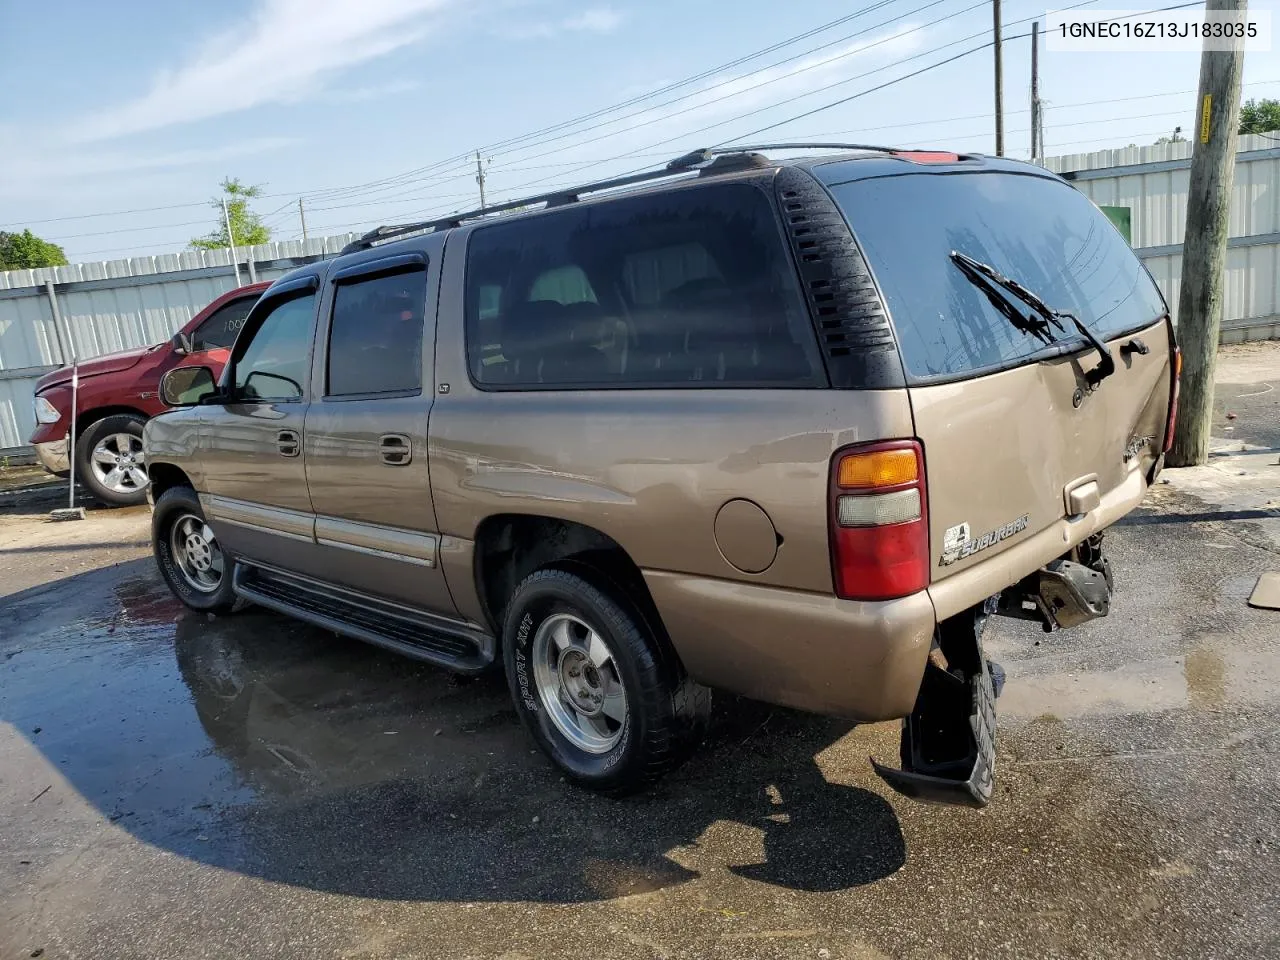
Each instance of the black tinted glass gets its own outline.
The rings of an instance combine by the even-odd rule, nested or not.
[[[1165,309],[1157,288],[1122,237],[1088,198],[1066,184],[1037,176],[998,173],[950,175],[920,174],[876,178],[834,186],[833,194],[845,212],[885,296],[908,370],[915,376],[952,375],[1016,362],[1044,349],[1043,342],[1014,328],[952,262],[948,254],[955,250],[990,265],[1031,290],[1053,308],[1074,313],[1104,340],[1152,323]]]
[[[315,294],[309,293],[276,305],[257,328],[250,339],[239,351],[235,369],[235,383],[238,395],[246,399],[296,399],[303,396],[308,373],[313,325]]]
[[[425,270],[420,269],[339,285],[336,289],[329,337],[327,394],[331,396],[413,391],[421,388],[421,360],[425,302]]]
[[[716,184],[662,194],[625,198],[480,228],[469,238],[466,313],[469,362],[476,382],[492,385],[817,386],[821,377],[811,325],[768,197],[748,184]]]
[[[218,348],[230,349],[244,323],[249,312],[257,301],[257,296],[236,299],[220,308],[198,326],[193,335],[193,350],[200,351]]]

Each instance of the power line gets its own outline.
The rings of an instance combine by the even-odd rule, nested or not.
[[[625,114],[592,126],[516,148],[522,151],[573,137],[640,116],[707,93],[855,38],[940,4],[946,0],[934,0],[900,15],[741,75],[730,77],[711,85],[629,114]],[[582,146],[657,122],[664,122],[676,117],[735,97],[754,92],[763,87],[833,63],[931,27],[987,5],[990,0],[979,0],[970,6],[900,32],[890,37],[855,48],[713,99],[666,114],[652,121],[575,143],[573,146]],[[522,159],[535,159],[558,152],[562,147]]]
[[[322,231],[355,232],[346,228],[357,228],[367,225],[366,219],[357,221],[334,224],[320,224],[311,226],[310,232],[315,233]],[[1048,147],[1056,148],[1078,144],[1112,142],[1126,138],[1121,134],[1115,134],[1111,136],[1047,144]],[[89,257],[103,253],[119,253],[137,250],[153,249],[157,244],[153,243],[121,248],[117,247],[85,252],[82,256]],[[948,135],[948,141],[957,141],[989,137],[990,131],[976,131],[978,132]],[[1164,133],[1163,129],[1128,135],[1131,139],[1156,136]],[[1010,133],[1023,133],[1028,132],[1026,128],[1006,131]],[[325,209],[339,209],[348,206],[361,206],[361,204],[353,204]],[[459,199],[471,194],[458,194]],[[436,214],[430,214],[422,219],[429,219]],[[1280,139],[1276,137],[1268,137],[1268,139]],[[434,199],[445,199],[439,196]],[[1124,100],[1133,98],[1118,98]],[[1083,123],[1092,121],[1081,121]]]
[[[721,142],[721,145],[744,139],[832,108],[944,65],[988,47],[994,42],[989,41],[961,53],[895,79],[825,105]],[[714,129],[776,108],[782,104],[775,103],[647,146],[647,149]],[[898,64],[928,55],[986,34],[985,30],[938,46],[910,57],[902,58]],[[807,97],[890,68],[883,67],[828,84],[800,95]],[[1125,16],[1139,16],[1199,5],[1199,0],[1192,2],[1173,5],[1147,11],[1139,11]],[[513,188],[513,192],[542,184],[554,178],[543,178],[521,184]],[[1060,9],[1065,11],[1091,5],[1099,0],[1082,0]],[[1036,15],[1009,22],[1006,26],[1014,26],[1039,19]],[[1015,40],[1027,37],[1029,32],[1004,39]],[[590,163],[576,169],[575,173],[598,164]],[[628,153],[610,159],[626,159]]]
[[[907,126],[917,126],[923,124],[936,124],[978,119],[991,119],[991,113],[952,118],[939,118],[932,120],[885,126],[795,134],[797,140],[816,140],[832,137],[882,131]],[[1166,116],[1175,116],[1187,112],[1181,109],[1155,113],[1149,112],[1121,117],[1113,117],[1105,119],[1091,119],[1058,123],[1053,124],[1055,129],[1066,127],[1086,125],[1094,126],[1109,123]],[[940,139],[946,141],[966,136],[948,133],[940,135]],[[1027,114],[1029,110],[1024,109],[1016,111],[1007,111],[1006,115]],[[1007,134],[1030,132],[1029,128],[1005,131]]]
[[[883,66],[849,77],[836,81],[803,93],[799,97],[808,97],[884,71],[904,63],[934,54],[949,47],[986,35],[985,30],[900,59],[896,64]],[[720,121],[647,145],[642,149],[647,150],[718,128],[758,114],[773,110],[782,105],[779,101]],[[864,91],[813,111],[809,111],[791,119],[795,120],[849,101],[925,72],[935,67],[939,67],[991,45],[991,40],[985,44],[975,47],[956,56]],[[633,154],[629,152],[601,161],[585,164],[573,170],[574,174],[606,162],[611,162],[628,158]],[[520,191],[532,186],[537,186],[556,178],[549,177],[524,183],[512,188],[511,192]],[[1080,0],[1077,3],[1063,9],[1072,9],[1098,2],[1098,0]],[[1034,20],[1034,16],[1011,22],[1008,27]],[[752,133],[734,137],[724,142],[730,143],[761,131],[757,130]],[[761,129],[771,129],[779,124],[775,124]],[[889,42],[884,40],[879,43]]]
[[[832,20],[792,37],[715,67],[605,108],[515,137],[500,141],[482,149],[492,152],[504,147],[515,149],[512,145],[536,138],[653,98],[763,56],[888,6],[893,0],[881,0],[864,9]],[[263,197],[296,197],[300,195],[312,200],[330,200],[396,188],[422,181],[421,175],[469,159],[468,154],[461,154],[395,175],[352,185],[264,194]],[[206,205],[208,200],[188,203],[85,214],[25,221],[28,225],[177,209]],[[796,56],[779,61],[760,69],[768,69],[855,37],[867,31],[861,31],[802,52]],[[738,81],[761,71],[756,70],[725,81],[717,86]],[[902,16],[907,16],[945,1],[935,0]],[[541,143],[525,143],[524,149],[536,147]],[[879,26],[891,23],[898,17],[882,22]],[[586,131],[580,130],[569,136],[575,136]]]
[[[611,106],[483,147],[486,151],[493,151],[569,127],[644,101],[750,61],[835,27],[887,5],[893,0],[883,0],[866,9],[846,15],[774,44],[721,65]],[[469,157],[466,153],[403,173],[347,188],[337,188],[333,191],[297,191],[316,199],[323,193],[353,191],[380,185],[402,185],[414,176]],[[323,199],[338,199],[335,195]]]
[[[716,74],[722,71],[752,60],[837,26],[886,6],[892,0],[880,0],[882,1],[854,14],[850,14],[824,24],[753,53],[684,79],[667,85],[654,91],[634,97],[621,103],[575,118],[552,125],[530,133],[498,142],[496,146],[504,146],[531,139],[544,133],[557,131],[589,119],[600,116],[655,97],[662,94]],[[265,197],[287,196],[294,199],[300,194],[308,198],[332,200],[364,193],[384,192],[396,189],[412,184],[417,184],[414,189],[429,183],[444,183],[470,175],[466,168],[454,176],[440,176],[433,178],[421,178],[413,179],[415,175],[446,166],[450,163],[466,159],[466,155],[459,155],[459,157],[438,161],[420,168],[390,177],[369,181],[362,184],[350,185],[345,187],[319,188],[312,190],[291,191],[283,193],[264,194]],[[936,1],[914,9],[899,17],[892,18],[866,30],[861,31],[815,47],[788,58],[775,62],[757,70],[732,78],[727,79],[716,85],[668,102],[673,103],[681,99],[686,99],[690,96],[701,94],[729,83],[738,82],[754,73],[758,73],[829,47],[865,33],[879,26],[883,26],[905,16],[909,16],[922,10],[936,5],[944,0],[934,0]],[[208,201],[175,204],[148,208],[137,208],[130,210],[114,211],[26,221],[29,224],[49,223],[108,216],[119,216],[137,213],[154,212],[206,205]],[[654,122],[663,122],[671,119],[675,116],[708,106],[720,100],[725,97],[662,117],[657,118]],[[814,64],[767,82],[792,76],[805,70],[831,63],[836,57]],[[929,26],[972,10],[972,6],[955,13],[931,22],[922,26]],[[1176,9],[1199,5],[1194,2],[1161,8],[1157,11],[1146,11],[1153,12]],[[626,131],[615,131],[615,133],[578,143],[572,146],[583,146],[590,142],[594,142]],[[596,163],[611,162],[608,160],[590,161],[577,169],[583,169]],[[1013,22],[1010,26],[1029,21],[1036,18],[1031,17]],[[810,91],[804,95],[809,95],[825,89],[831,89],[832,84],[814,91]],[[522,149],[528,149],[541,144],[535,143],[527,143]],[[566,136],[576,136],[588,131],[582,129]],[[656,107],[646,108],[645,113],[669,104],[662,104]],[[870,75],[865,73],[841,82],[856,79]],[[1086,3],[1079,3],[1064,9],[1070,9],[1086,5]],[[840,56],[847,56],[854,52],[861,52],[865,47]],[[616,118],[608,123],[614,123],[626,118]],[[1127,16],[1145,15],[1142,11]],[[752,90],[756,89],[763,84],[759,84],[747,89]],[[775,104],[765,109],[771,109],[781,104]],[[403,195],[392,194],[388,199]],[[1097,2],[1097,0],[1086,0],[1086,2]],[[899,34],[891,40],[906,34]],[[529,157],[528,159],[535,159],[538,157]],[[634,154],[627,154],[623,156],[630,156]],[[155,229],[162,229],[160,225]],[[752,111],[756,113],[763,111]],[[540,154],[544,156],[549,154]]]
[[[904,75],[859,92],[786,119],[767,125],[718,143],[714,146],[723,146],[748,137],[752,137],[803,118],[817,114],[886,88],[895,84],[922,74],[993,46],[996,41],[992,40],[970,48],[936,63],[930,64]],[[1018,39],[1014,37],[1005,39]]]
[[[832,103],[803,113],[783,121],[759,129],[750,133],[738,136],[727,142],[744,139],[746,137],[755,135],[759,133],[794,121],[834,107],[885,88],[886,87],[918,75],[929,70],[939,67],[984,48],[983,45],[961,53],[954,57],[927,66],[921,69],[860,92],[850,97],[843,98]],[[402,202],[401,198],[410,201],[434,199],[434,200],[447,199],[453,196],[462,196],[457,194],[445,195],[434,195],[430,194],[413,197],[405,197],[404,192],[397,194],[391,194],[384,199],[376,200],[367,200],[355,203],[347,204],[337,204],[324,207],[314,208],[318,210],[362,207],[384,205],[396,202]],[[691,132],[682,134],[678,136],[666,139],[641,150],[646,150],[687,137],[692,136],[710,129],[716,128],[743,118],[771,110],[783,104],[780,103],[775,103],[756,109],[729,119],[712,124]],[[147,212],[171,209],[178,209],[193,206],[205,205],[207,201],[203,203],[178,204],[152,208],[143,208],[138,210],[122,211],[117,211],[113,213],[86,214],[73,217],[52,218],[44,221],[29,221],[32,222],[59,222],[77,219],[83,219],[93,217],[113,215],[123,215],[133,213]],[[621,159],[633,158],[638,158],[647,154],[637,151],[631,151],[617,156],[583,162],[576,162],[560,164],[552,164],[542,165],[545,167],[560,167],[565,166],[574,167],[571,172],[575,173],[587,168]],[[96,236],[127,232],[138,232],[146,230],[156,230],[173,228],[196,225],[199,222],[186,222],[179,224],[163,224],[146,227],[123,228],[116,230],[74,235],[55,239],[76,239],[91,236]],[[381,183],[384,185],[374,188],[373,192],[385,192],[389,190],[400,188],[413,181],[405,180],[406,174],[402,174],[397,177],[389,178],[385,178],[381,181],[370,181],[370,183]],[[832,83],[801,95],[806,96],[824,91],[836,86],[880,72],[891,68],[886,66]],[[1129,97],[1125,98],[1115,98],[1115,100],[1095,101],[1091,101],[1077,104],[1057,105],[1051,105],[1051,109],[1064,109],[1075,106],[1082,106],[1099,103],[1118,102],[1122,100],[1143,99],[1149,99],[1149,97]],[[653,122],[664,122],[684,113],[707,106],[724,99],[728,99],[727,96],[703,104],[673,113],[663,117],[658,118]],[[968,37],[939,46],[912,57],[904,58],[903,62],[933,53],[945,48],[973,37]],[[469,169],[467,173],[463,173],[452,177],[440,175],[434,178],[422,178],[426,181],[441,184],[456,179],[460,179],[464,176],[470,175]],[[809,65],[801,69],[766,82],[768,83],[791,76],[809,69],[811,69],[840,58],[834,57],[816,64]],[[860,52],[871,47],[897,39],[904,34],[898,34],[893,37],[887,38],[874,44],[867,45],[855,51],[851,51],[840,56],[846,56],[850,55],[854,52]],[[534,166],[522,167],[517,165],[513,166],[507,165],[500,165],[494,168],[495,172],[501,170],[507,170],[511,171],[525,169],[539,169]],[[512,187],[511,191],[519,190],[545,182],[549,179],[556,179],[552,177],[529,182]],[[761,70],[771,69],[780,63],[787,62],[809,54],[814,51],[810,50],[782,61],[779,61],[766,67]],[[335,188],[333,199],[340,199],[339,192],[345,190],[349,192],[361,189],[360,187],[349,187],[347,188]],[[572,145],[573,146],[582,146],[590,142],[601,139],[607,139],[608,136],[614,136],[625,131],[616,131],[603,137],[598,137],[588,141]],[[1178,9],[1198,5],[1197,3],[1185,3],[1168,7],[1160,8],[1162,10]],[[722,86],[728,83],[740,81],[743,77],[752,75],[750,73],[727,80],[708,89],[713,89],[717,86]],[[932,22],[923,26],[928,26],[972,9],[974,9],[970,7]],[[1084,6],[1098,0],[1085,0],[1081,3],[1078,3],[1065,9],[1072,9],[1076,7]],[[262,196],[289,196],[296,199],[297,192],[291,192],[287,194],[265,194]],[[790,42],[795,42],[796,37],[790,40],[766,49],[767,50],[778,49]],[[849,38],[842,38],[839,40],[833,41],[813,49],[822,49],[827,46],[830,46]],[[716,68],[710,71],[705,72],[696,76],[703,77],[713,74],[723,68]],[[918,121],[914,124],[902,124],[897,126],[904,127],[914,125],[921,125],[927,123],[936,121]],[[655,92],[652,94],[636,98],[629,102],[638,102],[650,96],[658,94]],[[1010,26],[1025,22],[1036,18],[1030,17],[1018,21],[1014,21]],[[423,170],[430,169],[431,166],[438,166],[448,161],[443,161],[427,167],[419,168],[419,170]],[[853,17],[848,16],[832,23],[846,22]],[[289,203],[278,209],[282,210],[292,205],[294,199],[291,199]],[[888,1],[883,2],[869,9],[876,9],[885,5]],[[1159,94],[1151,96],[1171,96],[1179,92],[1172,92],[1168,94]],[[747,90],[753,90],[767,84],[757,84]],[[267,219],[273,217],[278,210],[266,215]],[[501,141],[504,143],[513,142],[521,138],[513,138],[507,141]],[[672,85],[668,85],[668,89],[674,88],[680,85],[679,83]],[[1274,83],[1278,81],[1261,81],[1259,83]],[[1130,15],[1133,16],[1144,15],[1140,12]],[[925,8],[918,8],[910,12],[913,13]],[[820,30],[826,28],[815,28],[815,32],[820,32]],[[578,131],[572,135],[577,135],[586,131]],[[865,10],[859,14],[863,15],[869,11]],[[936,3],[925,5],[933,7]],[[751,59],[751,57],[746,58],[740,58],[740,60]],[[802,36],[810,36],[813,32],[810,33]],[[704,90],[697,92],[702,93],[707,92]],[[536,159],[536,157],[529,157],[528,159]],[[978,36],[982,34],[975,34],[971,36]],[[1019,37],[1013,37],[1012,39],[1019,39]],[[732,94],[728,96],[734,96],[739,94]],[[1059,126],[1065,126],[1069,124],[1062,124]],[[1012,111],[1016,113],[1024,111]],[[1161,12],[1159,11],[1147,11],[1150,12]],[[677,99],[688,99],[686,97]],[[309,195],[304,191],[304,195]],[[869,31],[861,31],[865,33]]]
[[[940,4],[947,0],[932,0],[905,13],[745,73],[649,107],[557,136],[533,139],[533,134],[498,142],[502,146],[529,140],[521,146],[511,146],[505,153],[516,153],[572,138],[646,114],[742,80],[852,39]],[[543,132],[554,132],[590,118],[607,114],[715,74],[731,66],[754,59],[827,29],[885,7],[894,0],[883,0],[857,13],[846,16],[753,54],[644,95],[584,117],[545,128]],[[756,90],[761,87],[829,64],[964,14],[984,5],[988,0],[980,0],[970,6],[902,32],[890,38],[845,52],[715,99],[661,116],[650,122],[665,122],[677,116]],[[450,163],[445,161],[392,177],[351,188],[332,191],[322,196],[315,191],[305,194],[311,199],[329,200],[397,189],[411,185],[416,189],[428,182],[441,183],[470,177],[470,157],[463,157],[467,162],[455,175],[424,178],[415,175]],[[573,143],[571,147],[582,147],[646,125],[642,124]],[[564,146],[522,158],[537,159],[561,152]],[[495,148],[483,148],[487,153]]]
[[[507,147],[545,135],[644,101],[770,53],[886,6],[894,0],[882,0],[868,8],[836,19],[727,63],[611,106],[481,148],[487,151]],[[373,190],[393,188],[415,182],[417,176],[468,158],[465,153],[403,173],[348,187],[329,190],[298,191],[312,199],[337,199]],[[530,142],[526,147],[538,145]]]
[[[863,10],[846,15],[752,53],[669,84],[665,86],[614,105],[526,134],[488,145],[486,149],[496,151],[514,144],[616,111],[674,90],[725,71],[836,27],[888,5],[891,0],[883,0]]]

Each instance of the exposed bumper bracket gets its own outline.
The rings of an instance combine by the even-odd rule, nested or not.
[[[1110,565],[1101,547],[1101,535],[1097,535],[1081,544],[1067,556],[1053,561],[1000,595],[997,611],[1002,616],[1039,621],[1046,632],[1075,626],[1086,621],[1108,615],[1113,587],[1113,579]]]

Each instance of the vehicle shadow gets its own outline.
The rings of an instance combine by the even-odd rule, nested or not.
[[[898,870],[906,860],[903,838],[893,809],[875,793],[825,780],[814,756],[850,731],[852,724],[721,696],[706,744],[689,763],[646,795],[613,801],[564,783],[547,761],[532,752],[499,675],[465,680],[254,608],[222,619],[193,615],[170,598],[149,560],[138,560],[18,593],[0,601],[0,622],[14,625],[0,639],[0,718],[26,734],[87,801],[141,841],[216,867],[309,889],[394,900],[583,902],[657,890],[690,881],[710,866],[726,867],[742,877],[796,890],[827,891],[873,882]]]

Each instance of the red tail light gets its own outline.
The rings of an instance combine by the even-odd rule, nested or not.
[[[840,598],[854,600],[886,600],[915,593],[928,586],[930,571],[924,455],[919,441],[904,440],[869,444],[843,449],[833,456],[829,485],[829,518],[834,588]]]
[[[1168,453],[1171,449],[1173,443],[1178,411],[1180,392],[1180,380],[1182,368],[1182,355],[1180,349],[1174,344],[1171,361],[1172,371],[1172,385],[1166,432],[1163,447],[1163,452]]]

